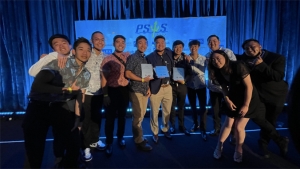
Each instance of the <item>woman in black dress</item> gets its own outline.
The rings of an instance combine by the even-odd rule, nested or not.
[[[279,147],[282,152],[287,152],[287,148],[288,140],[278,134],[273,126],[264,118],[265,112],[265,107],[260,101],[259,95],[255,88],[252,84],[250,76],[250,72],[243,62],[230,61],[227,55],[224,51],[218,50],[212,53],[209,60],[208,68],[209,72],[209,76],[211,80],[217,80],[221,84],[224,97],[224,99],[229,109],[227,112],[227,116],[220,132],[218,143],[216,148],[214,152],[214,157],[218,160],[221,156],[224,141],[226,140],[230,133],[232,126],[235,121],[235,128],[236,146],[234,156],[234,161],[238,162],[242,162],[242,146],[244,142],[245,136],[245,127],[248,122],[250,118],[258,125],[268,131],[271,137]]]

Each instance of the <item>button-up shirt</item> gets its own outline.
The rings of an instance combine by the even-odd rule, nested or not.
[[[104,57],[104,53],[102,52],[101,51],[99,55],[96,54],[95,49],[92,49],[91,57],[89,59],[85,66],[91,74],[91,78],[89,83],[89,87],[87,89],[86,94],[89,95],[97,95],[102,94],[101,87],[101,79],[100,75],[101,69],[101,65]]]
[[[42,67],[46,65],[52,61],[57,59],[58,57],[58,53],[56,52],[52,52],[50,53],[36,62],[35,64],[31,66],[29,70],[29,74],[34,77],[37,75],[42,68]],[[70,54],[69,53],[68,57],[69,59],[72,55],[71,51]]]
[[[136,52],[128,57],[126,64],[126,70],[128,70],[130,71],[137,76],[141,78],[142,78],[142,73],[141,64],[147,64],[147,61],[144,54],[142,54],[138,51],[136,51]],[[136,93],[141,93],[145,96],[149,87],[149,82],[141,82],[132,80],[131,82],[130,80],[130,90]]]
[[[58,86],[62,83],[63,83],[65,88],[73,86],[72,85],[75,81],[76,79],[76,86],[80,87],[81,89],[85,89],[88,87],[90,78],[91,76],[89,71],[84,67],[80,70],[79,71],[80,66],[77,63],[73,55],[71,57],[67,59],[66,66],[62,69],[61,70],[58,66],[58,60],[54,60],[49,63],[42,68],[41,70],[47,70],[51,71],[54,75],[55,77],[51,83]],[[68,95],[42,93],[30,92],[29,98],[36,100],[47,101],[65,101],[69,100]]]
[[[192,60],[194,59],[192,57],[190,63],[192,70],[192,75],[188,78],[186,83],[187,87],[194,89],[200,89],[206,87],[205,84],[205,70],[207,65],[206,61],[206,57],[202,56],[203,55],[198,54],[198,56],[196,60]]]
[[[103,59],[101,67],[103,72],[108,75],[106,77],[107,82],[107,86],[112,87],[127,86],[129,82],[125,77],[125,67],[113,54],[107,56]],[[129,55],[129,53],[122,53],[119,57],[126,63],[127,58]]]

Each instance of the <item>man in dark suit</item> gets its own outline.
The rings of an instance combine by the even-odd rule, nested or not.
[[[286,61],[285,57],[281,55],[268,51],[262,48],[258,40],[254,39],[248,39],[241,45],[244,50],[244,54],[240,58],[247,64],[251,71],[251,79],[253,84],[257,89],[259,93],[261,101],[265,104],[266,110],[266,119],[276,128],[276,121],[280,113],[282,112],[286,98],[288,90],[288,84],[284,81]],[[260,147],[265,157],[268,158],[269,154],[267,147],[270,140],[267,133],[263,130],[261,130],[260,137],[258,141]],[[285,150],[282,149],[281,154],[285,156],[287,149]]]
[[[158,131],[159,133],[158,121],[159,107],[162,106],[162,121],[161,130],[166,138],[171,139],[171,136],[169,132],[169,121],[172,103],[172,88],[170,84],[170,79],[172,72],[173,62],[172,51],[168,48],[166,48],[165,40],[165,36],[158,35],[154,39],[156,50],[148,55],[146,58],[148,63],[152,65],[154,69],[157,66],[166,66],[168,70],[169,77],[158,77],[155,72],[153,81],[152,79],[149,84],[151,93],[150,100],[151,108],[150,123],[151,129],[153,133],[153,141],[158,144]]]

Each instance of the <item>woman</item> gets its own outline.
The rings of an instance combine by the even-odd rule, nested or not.
[[[272,124],[268,122],[265,118],[265,109],[264,105],[260,101],[259,96],[255,88],[253,87],[250,76],[250,73],[244,63],[240,62],[230,61],[227,55],[224,51],[219,50],[212,52],[209,61],[208,68],[209,72],[209,76],[211,80],[217,80],[221,84],[224,97],[224,99],[229,109],[225,122],[222,127],[219,137],[219,141],[215,150],[214,157],[218,160],[221,156],[224,141],[225,141],[229,134],[233,124],[235,121],[235,126],[236,146],[234,156],[234,161],[238,162],[242,162],[242,147],[245,137],[245,127],[249,120],[251,118],[256,124],[269,133],[269,137],[273,139],[280,149],[281,154],[285,156],[288,150],[288,144],[289,140],[285,137],[280,136]]]
[[[219,137],[219,141],[215,150],[214,157],[218,160],[221,156],[222,151],[224,142],[229,135],[235,120],[235,126],[236,146],[234,156],[234,161],[238,162],[242,162],[242,146],[244,142],[245,136],[245,127],[249,120],[249,118],[255,117],[255,113],[259,113],[258,108],[260,109],[260,112],[265,110],[260,105],[259,97],[257,91],[253,88],[251,80],[248,69],[242,62],[238,62],[230,61],[227,55],[224,51],[219,50],[212,52],[209,61],[208,69],[209,71],[209,76],[211,80],[217,80],[221,84],[224,97],[224,99],[229,109],[225,122],[222,127]]]

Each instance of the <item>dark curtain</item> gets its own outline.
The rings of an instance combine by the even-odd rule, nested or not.
[[[299,54],[300,24],[300,2],[295,0],[283,1],[285,0],[217,0],[30,0],[26,1],[18,0],[1,0],[0,3],[0,44],[1,48],[0,67],[0,111],[21,111],[25,109],[28,102],[27,98],[33,78],[28,75],[28,70],[30,66],[36,62],[41,54],[48,53],[52,51],[47,42],[48,38],[53,34],[58,33],[63,33],[70,37],[71,42],[74,42],[75,35],[74,26],[74,21],[79,20],[111,20],[141,18],[158,18],[165,17],[169,18],[186,17],[215,16],[227,16],[227,47],[232,49],[235,53],[239,54],[243,53],[241,45],[244,40],[250,38],[257,38],[265,49],[282,54],[287,58],[286,79],[290,84],[295,72],[300,64]]]

